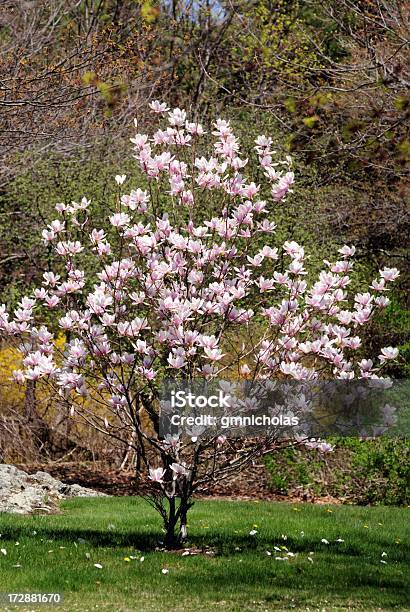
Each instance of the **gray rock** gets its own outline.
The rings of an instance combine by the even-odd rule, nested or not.
[[[106,496],[106,494],[90,489],[79,486],[81,485],[74,484],[73,485],[69,485],[70,487],[69,497],[91,497]]]
[[[48,513],[57,511],[59,500],[75,497],[86,497],[107,496],[104,494],[75,484],[71,485],[61,482],[45,472],[40,472],[30,475],[12,465],[0,464],[0,512],[27,514],[42,512]]]

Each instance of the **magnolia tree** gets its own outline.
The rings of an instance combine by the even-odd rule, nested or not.
[[[363,293],[348,295],[354,247],[342,246],[339,261],[325,261],[318,278],[308,283],[304,247],[291,240],[275,247],[274,207],[282,205],[294,182],[290,159],[275,162],[271,138],[260,136],[255,141],[252,166],[262,184],[254,183],[247,174],[248,159],[241,156],[240,145],[228,121],[218,119],[207,134],[199,123],[190,122],[184,109],[170,110],[157,100],[150,105],[156,117],[165,119],[165,125],[150,135],[137,133],[132,140],[135,160],[146,177],[146,189],[126,190],[127,176],[116,176],[118,195],[116,209],[108,212],[106,227],[94,227],[90,201],[56,204],[57,216],[42,233],[44,244],[55,251],[59,265],[43,274],[43,284],[22,300],[18,309],[8,315],[4,306],[0,310],[0,330],[19,344],[25,366],[13,374],[18,383],[42,380],[58,391],[58,406],[75,418],[81,418],[98,431],[130,445],[138,453],[147,474],[147,497],[163,517],[166,546],[179,545],[186,537],[187,515],[195,490],[251,464],[254,459],[279,444],[269,436],[236,441],[220,435],[205,439],[197,437],[159,436],[159,392],[163,378],[192,379],[240,378],[297,380],[379,378],[385,363],[399,354],[394,347],[383,348],[377,360],[354,358],[361,346],[360,331],[376,311],[388,305],[387,285],[399,275],[395,268],[385,268]],[[54,323],[45,325],[44,311],[54,312]],[[54,340],[63,333],[67,336],[64,348]]]

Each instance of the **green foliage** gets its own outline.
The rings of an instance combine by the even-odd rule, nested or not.
[[[395,505],[408,505],[410,501],[410,439],[402,438],[381,438],[369,440],[361,440],[357,438],[328,438],[335,446],[335,450],[331,453],[324,455],[318,451],[297,447],[286,448],[266,457],[265,464],[270,474],[272,489],[277,493],[288,494],[300,488],[316,496],[330,495],[340,498],[349,503]]]
[[[399,143],[397,145],[397,149],[400,153],[400,157],[406,160],[410,159],[410,142],[408,139],[404,139]]]
[[[401,111],[405,111],[409,109],[410,105],[410,97],[403,96],[399,96],[395,99],[394,104],[397,110]]]
[[[403,306],[394,294],[392,293],[390,303],[384,312],[382,316],[383,322],[386,326],[394,325],[396,329],[401,330],[408,333],[410,329],[410,310],[403,308]]]
[[[295,113],[297,110],[297,103],[295,98],[293,97],[289,97],[285,99],[284,104],[285,107],[287,111],[291,113]]]
[[[309,484],[310,480],[310,476],[309,472],[310,466],[305,462],[298,461],[298,451],[294,448],[290,447],[279,451],[280,455],[280,462],[276,454],[266,455],[265,464],[270,473],[270,478],[272,489],[276,492],[286,495],[288,494],[293,482],[297,482],[299,486],[305,486]]]
[[[330,18],[326,12],[321,10],[321,3],[313,2],[301,2],[299,6],[299,17],[309,30],[311,32],[321,32],[321,45],[324,55],[329,57],[333,61],[338,62],[347,57],[349,53],[340,34],[340,28],[338,24]]]
[[[387,308],[375,318],[369,331],[374,336],[372,344],[374,348],[380,348],[374,340],[380,338],[379,344],[384,345],[396,345],[399,349],[401,358],[401,362],[394,367],[390,372],[391,375],[398,378],[408,378],[410,374],[410,341],[409,337],[410,325],[410,311],[407,304],[408,296],[406,290],[406,284],[403,289],[399,287],[389,296],[391,301]]]
[[[149,24],[150,24],[156,21],[159,16],[160,12],[159,7],[154,5],[154,3],[150,0],[143,0],[141,3],[141,8],[140,8],[142,20]]]
[[[303,118],[303,122],[306,127],[310,129],[314,128],[319,121],[320,121],[320,117],[317,115],[313,115],[308,117]]]
[[[365,126],[364,121],[355,118],[347,121],[341,127],[341,132],[344,142],[349,142],[349,140]]]
[[[389,505],[408,505],[410,501],[410,439],[380,438],[375,440],[358,443],[353,450],[352,459],[352,467],[366,480],[366,484],[363,499],[366,503],[379,503]],[[343,439],[340,444],[343,448]]]
[[[105,117],[111,117],[113,109],[120,104],[122,99],[126,92],[127,88],[126,84],[117,78],[112,82],[100,80],[95,72],[87,71],[82,75],[82,80],[86,85],[93,86],[97,89],[101,96],[101,99],[105,107]]]
[[[307,34],[304,27],[305,23],[300,12],[299,2],[292,0],[276,0],[273,8],[271,0],[258,0],[252,3],[245,3],[241,11],[240,27],[236,39],[237,48],[232,51],[232,60],[235,65],[238,61],[242,64],[250,63],[258,66],[257,72],[253,71],[253,78],[273,80],[278,73],[281,79],[293,81],[304,79],[306,68],[318,68],[321,64],[319,55],[313,41],[314,32]]]

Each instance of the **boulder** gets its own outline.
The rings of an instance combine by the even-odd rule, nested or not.
[[[71,485],[61,482],[45,472],[40,472],[30,475],[12,465],[0,464],[0,512],[24,514],[57,512],[59,500],[76,497],[86,497],[107,496],[104,494],[75,484]]]

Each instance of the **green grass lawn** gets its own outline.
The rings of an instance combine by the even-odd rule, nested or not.
[[[365,610],[410,609],[408,508],[297,505],[261,502],[197,501],[190,514],[190,546],[210,546],[217,550],[217,555],[186,556],[154,550],[160,536],[157,514],[139,498],[107,498],[103,499],[78,499],[64,502],[61,515],[24,517],[0,514],[0,547],[8,552],[0,555],[0,591],[23,592],[64,592],[65,600],[60,610],[217,610],[288,609],[313,610],[361,609]]]

